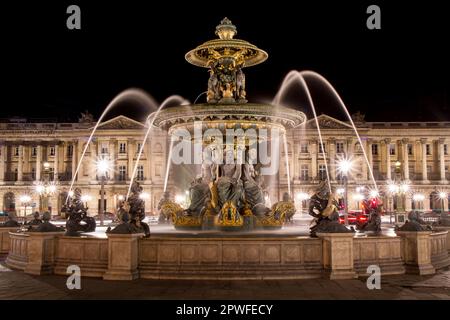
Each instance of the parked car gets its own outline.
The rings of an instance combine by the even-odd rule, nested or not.
[[[353,225],[366,223],[367,222],[369,217],[367,214],[360,212],[349,212],[348,215],[348,221],[349,225]],[[339,223],[344,224],[345,224],[345,216],[342,212],[339,217]]]

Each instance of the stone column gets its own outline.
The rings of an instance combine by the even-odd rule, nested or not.
[[[391,168],[390,149],[390,145],[391,139],[389,138],[387,138],[384,140],[386,145],[385,151],[386,155],[386,180],[390,180],[392,179],[391,174]]]
[[[1,184],[4,182],[7,157],[7,148],[5,144],[1,144],[0,149],[0,182]]]
[[[112,234],[107,234],[108,240],[108,268],[106,272],[103,276],[103,279],[108,280],[132,280],[139,277],[138,266],[138,258],[139,240],[144,234],[140,233],[132,234]]]
[[[127,168],[128,176],[128,180],[130,180],[132,179],[133,167],[135,152],[135,144],[134,146],[135,140],[133,139],[128,139],[127,145],[128,147],[128,164]]]
[[[151,178],[152,174],[151,173],[152,169],[151,152],[151,140],[149,139],[147,139],[146,146],[146,154],[147,158],[146,161],[146,165],[147,169],[145,173],[146,175],[147,181],[148,179],[147,183],[151,183]]]
[[[445,173],[445,163],[444,144],[445,140],[444,138],[440,138],[438,142],[439,148],[439,152],[440,170],[440,177],[441,183],[445,184],[447,183]]]
[[[54,155],[54,180],[56,181],[60,179],[58,179],[59,171],[59,163],[58,159],[59,155],[59,142],[56,142],[54,146],[55,150]]]
[[[403,138],[405,139],[402,139],[403,149],[402,148],[403,154],[403,160],[404,178],[405,180],[409,180],[409,164],[408,145],[409,141],[407,138]]]
[[[314,180],[317,179],[317,140],[311,140],[310,142],[311,148],[310,153],[311,151],[311,175]]]
[[[318,237],[322,239],[323,264],[325,269],[329,274],[330,280],[345,279],[350,279],[357,278],[354,268],[353,243],[353,233],[317,233]]]
[[[406,192],[405,199],[405,211],[408,212],[412,210],[412,195],[409,191],[407,194]]]
[[[430,231],[421,231],[417,232],[413,231],[397,231],[397,233],[402,239],[404,243],[403,248],[403,256],[405,260],[406,268],[406,273],[417,273],[421,275],[435,274],[435,269],[431,263],[431,255],[430,240],[429,238],[432,232]]]
[[[424,182],[428,182],[427,167],[427,158],[426,149],[427,139],[425,138],[421,138],[423,139],[420,139],[422,146],[422,181]]]
[[[335,138],[330,138],[329,141],[329,161],[330,177],[331,181],[335,181],[336,179],[336,165],[335,161],[336,147],[336,142]]]
[[[72,179],[74,179],[75,174],[77,166],[78,156],[78,142],[77,140],[73,140],[72,143],[72,168],[71,166],[72,174]]]
[[[16,179],[20,182],[23,181],[23,145],[19,145],[19,149],[18,164],[18,179]]]
[[[35,170],[36,181],[40,181],[41,179],[41,171],[42,167],[41,163],[42,159],[42,147],[39,143],[36,147],[37,148],[36,155],[36,172]]]

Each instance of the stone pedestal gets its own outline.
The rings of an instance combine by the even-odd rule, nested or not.
[[[27,247],[28,253],[28,262],[24,270],[25,273],[36,275],[52,274],[55,262],[55,258],[56,238],[59,236],[64,234],[64,232],[28,232],[29,238]]]
[[[139,276],[137,268],[138,266],[138,239],[144,236],[143,232],[134,234],[108,234],[108,268],[106,272],[103,276],[103,279],[108,280],[132,280],[138,278]]]
[[[433,233],[430,231],[397,231],[396,233],[402,238],[403,242],[402,244],[403,254],[406,266],[406,273],[414,273],[422,275],[435,274],[435,269],[431,262],[430,234]]]
[[[353,233],[318,233],[317,236],[323,240],[323,266],[331,280],[344,279],[350,279],[357,278],[357,275],[354,269],[353,244]]]
[[[449,252],[450,254],[450,226],[438,226],[433,228],[435,229],[433,230],[440,231],[448,231],[447,235],[447,239],[446,243],[447,245],[447,249]]]
[[[9,232],[14,232],[21,228],[20,227],[8,228],[4,227],[0,227],[0,256],[3,256],[8,254],[9,253],[10,245],[10,239]]]

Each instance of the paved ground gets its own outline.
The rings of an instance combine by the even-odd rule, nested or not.
[[[0,261],[0,299],[167,299],[309,299],[428,299],[443,299],[450,300],[450,269],[442,270],[437,275],[423,277],[412,275],[388,276],[382,277],[381,290],[368,290],[364,279],[332,281],[323,279],[305,280],[261,281],[171,281],[163,280],[105,281],[100,279],[82,278],[81,284],[82,290],[67,290],[66,285],[66,277],[60,276],[42,276],[38,277],[27,275],[19,271],[13,271],[5,267],[4,262]]]

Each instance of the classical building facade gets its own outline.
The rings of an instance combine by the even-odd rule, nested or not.
[[[326,178],[326,163],[331,184],[339,188],[342,184],[342,176],[337,167],[338,159],[351,158],[354,165],[348,176],[349,207],[355,209],[359,208],[359,199],[355,197],[360,187],[374,189],[375,185],[363,153],[364,148],[378,188],[388,210],[434,209],[449,208],[450,178],[450,122],[365,122],[363,117],[355,117],[355,124],[362,141],[360,145],[351,124],[321,114],[318,120],[324,142],[321,146],[314,118],[297,128],[287,132],[289,175],[284,161],[280,161],[279,175],[270,179],[269,200],[273,203],[289,190],[300,208],[307,205],[298,195],[312,193],[321,179]],[[76,123],[32,122],[25,119],[14,119],[0,122],[0,207],[5,211],[15,210],[19,216],[42,208],[43,197],[36,192],[36,184],[56,183],[57,191],[46,199],[46,206],[54,215],[58,214],[66,198],[71,183],[89,136],[95,124],[91,116],[85,115]],[[107,176],[105,187],[106,211],[114,213],[120,198],[126,195],[133,171],[146,129],[144,124],[122,115],[100,124],[80,166],[79,171],[74,181],[74,187],[80,187],[84,194],[91,196],[86,201],[92,215],[98,214],[100,200],[100,183],[95,164],[97,159],[107,157],[113,160],[113,166]],[[145,199],[147,212],[154,212],[163,193],[169,144],[167,134],[159,129],[152,129],[137,167],[136,178],[149,196]],[[175,193],[182,192],[189,185],[181,184],[179,174],[171,174],[168,189]],[[395,194],[389,191],[388,184],[408,184],[407,192]],[[29,203],[20,203],[21,195],[30,195]],[[187,181],[195,176],[195,172],[187,172]],[[446,198],[438,197],[445,193]],[[413,195],[422,195],[423,199]]]

